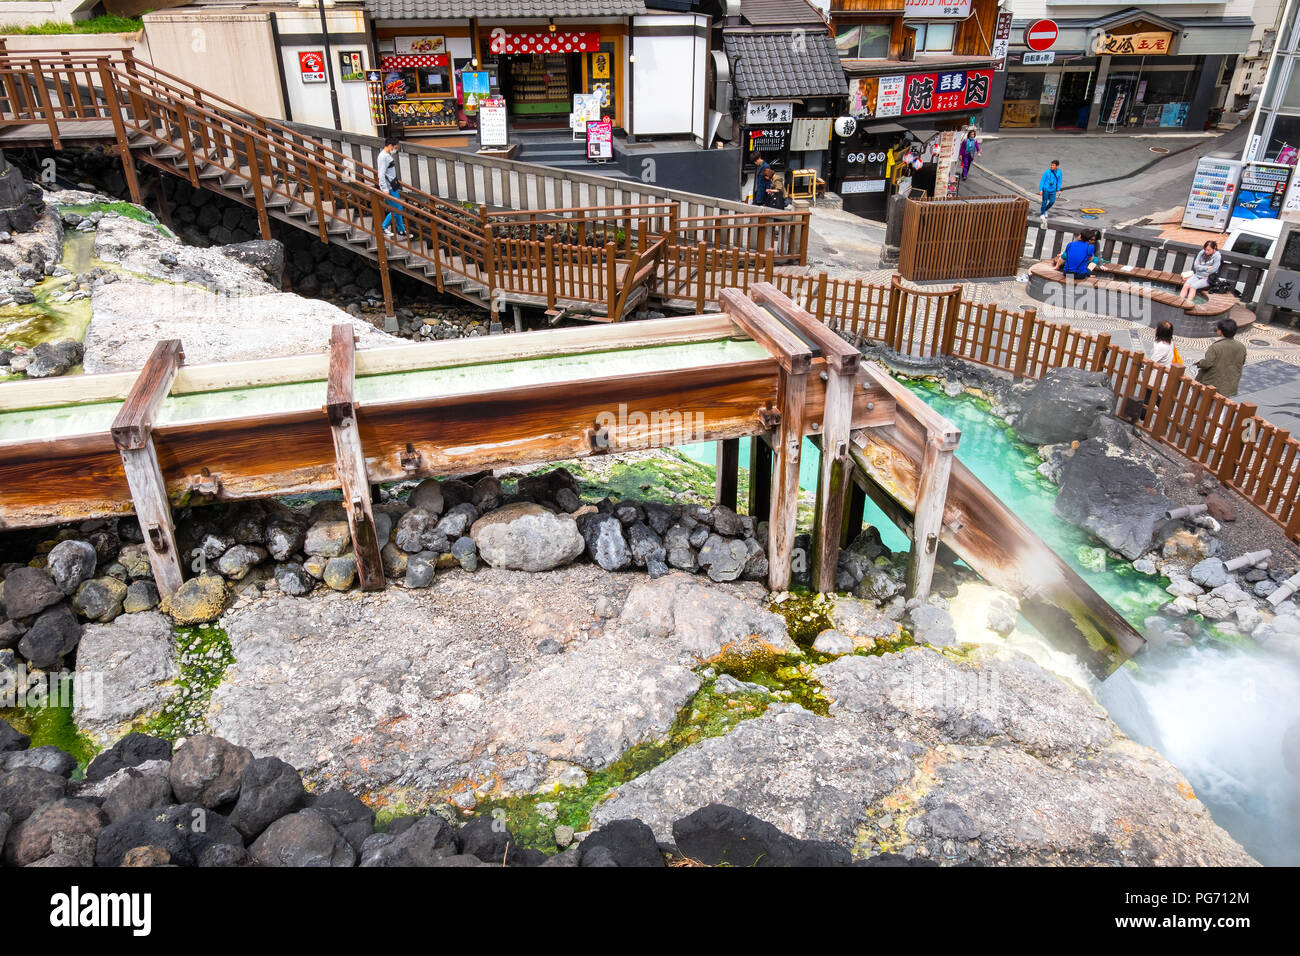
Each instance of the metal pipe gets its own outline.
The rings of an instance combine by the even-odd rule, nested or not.
[[[1206,512],[1209,508],[1205,503],[1184,506],[1168,510],[1166,514],[1166,519],[1177,519],[1196,516]]]
[[[1272,553],[1270,549],[1265,549],[1260,551],[1250,552],[1228,561],[1224,562],[1224,567],[1226,571],[1231,572],[1256,565],[1270,557]]]

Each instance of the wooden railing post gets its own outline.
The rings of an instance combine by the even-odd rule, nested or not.
[[[317,163],[309,161],[309,180],[313,195],[313,206],[316,214],[319,239],[323,243],[328,243],[328,232],[322,199],[321,170]],[[377,233],[382,236],[381,220],[376,221]],[[392,202],[397,203],[396,198]],[[394,210],[395,213],[401,210]]]
[[[554,241],[553,236],[547,235],[543,243],[545,260],[544,268],[547,309],[552,312],[556,307],[556,283]]]
[[[441,294],[444,290],[443,267],[441,245],[441,237],[438,218],[436,214],[430,219],[430,238],[435,267],[435,275],[436,287]],[[451,251],[449,246],[448,253],[450,257]]]
[[[118,151],[129,193],[132,202],[139,205],[143,202],[131,152],[108,58],[99,58],[98,63],[100,77],[108,109],[113,123]]]
[[[953,354],[956,334],[956,327],[960,317],[961,297],[960,286],[956,286],[946,298],[943,313],[941,332],[938,345],[937,354],[944,356],[949,356]]]
[[[704,312],[709,275],[708,250],[706,243],[701,240],[696,247],[696,267],[694,271],[696,286],[696,313],[700,315]]]
[[[377,259],[385,305],[386,318],[395,316],[391,284],[391,277],[389,273],[386,246],[386,238],[383,233],[382,222],[384,214],[385,200],[377,190],[372,194],[371,203],[372,230],[376,245]]]
[[[827,272],[823,271],[819,274],[817,282],[816,305],[815,317],[824,324],[827,320],[826,307],[826,296],[828,279]]]
[[[272,237],[259,163],[256,151],[256,144],[251,131],[245,133],[244,141],[249,170],[250,184],[253,190],[261,238],[269,241]]]
[[[1095,340],[1094,351],[1090,367],[1090,371],[1100,371],[1104,368],[1106,356],[1110,346],[1110,335],[1104,333],[1098,335]]]
[[[34,58],[30,61],[31,75],[31,80],[35,87],[37,101],[44,112],[53,147],[56,151],[61,149],[61,140],[59,135],[57,119],[54,112],[44,80],[44,73],[39,59]]]
[[[1162,438],[1170,419],[1177,395],[1181,388],[1184,375],[1184,366],[1173,365],[1167,370],[1160,388],[1160,399],[1155,418],[1149,429],[1152,435],[1157,438]]]
[[[606,306],[608,318],[612,322],[620,320],[617,314],[619,297],[618,292],[617,263],[617,247],[615,242],[607,241],[604,248],[606,271]],[[631,280],[631,275],[628,275],[627,279]]]
[[[885,342],[887,347],[897,350],[899,337],[900,314],[902,306],[902,300],[907,293],[895,279],[891,282],[886,317]]]
[[[1220,482],[1230,485],[1234,483],[1236,471],[1242,456],[1245,442],[1243,433],[1247,423],[1258,413],[1257,405],[1253,403],[1236,404],[1232,420],[1228,429],[1228,444],[1216,466],[1216,473]]]
[[[1019,380],[1025,377],[1031,347],[1037,321],[1036,308],[1026,308],[1021,312],[1020,334],[1013,371],[1014,377]]]
[[[770,246],[766,251],[763,277],[765,282],[772,282],[774,275],[774,254],[773,250]]]

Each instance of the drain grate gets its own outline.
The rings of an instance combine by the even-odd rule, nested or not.
[[[1270,346],[1273,344],[1269,340],[1258,338],[1249,339],[1250,344],[1260,346]]]

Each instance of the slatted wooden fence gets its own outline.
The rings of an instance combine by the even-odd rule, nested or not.
[[[964,279],[1015,275],[1026,239],[1028,201],[1020,196],[987,196],[962,199],[922,200],[908,199],[905,205],[902,237],[900,247],[899,273],[906,279],[917,281]]]

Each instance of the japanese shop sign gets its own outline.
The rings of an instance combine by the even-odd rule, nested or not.
[[[1098,36],[1093,50],[1094,54],[1127,55],[1154,55],[1169,54],[1171,46],[1172,32],[1153,32],[1125,35],[1116,35],[1105,33]]]
[[[904,17],[909,18],[943,19],[947,18],[962,19],[969,17],[971,13],[971,0],[905,0],[904,7]]]
[[[906,75],[902,103],[902,115],[913,115],[969,109],[983,108],[988,106],[993,70],[973,70],[949,72]]]
[[[793,102],[765,101],[749,101],[746,105],[746,125],[776,124],[787,124],[793,121]]]
[[[314,50],[298,52],[300,65],[301,82],[308,83],[326,82],[326,69],[323,51]]]

